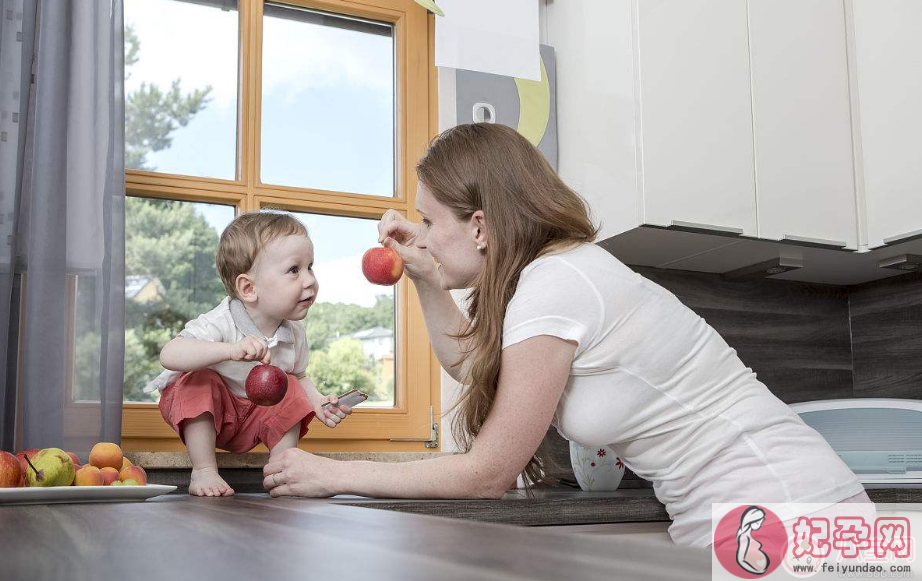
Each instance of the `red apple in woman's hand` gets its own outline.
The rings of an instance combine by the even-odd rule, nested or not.
[[[362,270],[364,275],[369,282],[380,285],[393,285],[397,283],[403,274],[404,268],[404,263],[401,257],[395,250],[385,247],[376,247],[368,250],[364,253],[362,260]]]
[[[279,403],[287,393],[288,385],[288,378],[285,372],[278,367],[272,365],[258,364],[250,371],[245,382],[245,389],[248,399],[257,405],[268,406],[273,406]]]

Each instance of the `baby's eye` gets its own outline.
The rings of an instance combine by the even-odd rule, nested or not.
[[[298,267],[296,266],[292,266],[288,271],[289,273],[296,274],[298,271]]]

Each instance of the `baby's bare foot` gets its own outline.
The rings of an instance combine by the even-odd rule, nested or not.
[[[216,467],[207,467],[199,469],[193,469],[189,487],[189,494],[196,496],[207,496],[211,497],[222,496],[230,496],[235,493],[220,476]]]

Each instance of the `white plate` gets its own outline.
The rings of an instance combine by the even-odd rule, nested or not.
[[[0,488],[0,505],[19,504],[80,503],[115,502],[126,502],[141,501],[174,491],[178,487],[171,485],[148,484],[144,486],[76,486]]]

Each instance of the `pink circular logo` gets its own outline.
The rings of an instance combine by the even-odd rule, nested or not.
[[[722,517],[715,530],[713,548],[718,560],[726,570],[738,577],[746,579],[760,578],[771,573],[781,564],[787,548],[788,539],[784,524],[775,514],[766,508],[756,505],[740,505]]]

